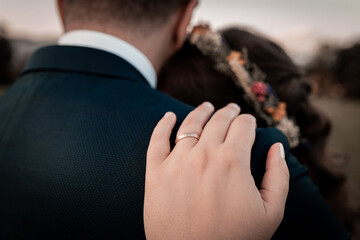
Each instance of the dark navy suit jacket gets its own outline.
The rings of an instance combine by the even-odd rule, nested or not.
[[[146,151],[153,128],[166,111],[174,111],[179,119],[176,128],[192,108],[151,88],[141,74],[128,63],[119,57],[109,53],[89,48],[65,46],[53,46],[38,50],[32,57],[20,79],[4,95],[0,101],[0,239],[145,239],[143,224],[143,204]],[[291,176],[290,191],[284,221],[274,238],[283,239],[297,239],[323,236],[328,239],[341,239],[347,236],[309,179],[304,168],[289,154],[287,141],[279,131],[271,129],[257,130],[257,136],[252,155],[252,173],[258,186],[262,179],[267,150],[275,142],[282,141],[286,146],[288,164]]]

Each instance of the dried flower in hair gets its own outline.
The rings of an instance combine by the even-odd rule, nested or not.
[[[281,130],[286,135],[289,140],[291,147],[295,147],[299,144],[300,130],[293,120],[287,117],[286,107],[286,103],[280,102],[271,86],[265,83],[266,76],[258,67],[255,63],[251,63],[248,59],[247,49],[245,47],[240,51],[232,51],[225,40],[220,33],[212,31],[208,25],[199,25],[194,27],[193,31],[189,37],[190,43],[198,48],[202,54],[206,56],[214,62],[214,68],[232,79],[236,85],[244,91],[243,97],[249,104],[253,106],[257,117],[263,119],[270,126],[274,126]]]
[[[230,55],[227,57],[227,61],[237,60],[240,64],[241,66],[245,66],[245,62],[246,63],[242,56],[242,53],[237,51],[231,51]]]
[[[259,101],[260,102],[264,102],[266,98],[267,90],[267,89],[266,85],[262,82],[255,82],[252,87],[252,90],[255,96]]]
[[[286,110],[286,103],[284,102],[279,102],[277,106],[275,107],[269,107],[267,110],[268,113],[272,115],[273,119],[275,122],[279,122],[281,121],[283,117],[285,117],[287,113]]]

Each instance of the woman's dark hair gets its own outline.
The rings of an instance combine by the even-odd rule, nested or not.
[[[288,115],[294,118],[301,130],[301,137],[307,139],[307,143],[299,146],[292,151],[299,161],[308,167],[310,176],[334,211],[347,227],[351,230],[352,220],[355,214],[347,202],[346,174],[345,167],[347,160],[344,155],[338,154],[335,160],[328,151],[327,142],[331,127],[330,119],[314,107],[309,98],[311,87],[304,77],[299,69],[280,46],[268,39],[252,32],[238,28],[230,28],[221,32],[223,37],[232,50],[240,51],[245,47],[248,52],[248,57],[251,62],[256,64],[266,75],[266,82],[272,86],[280,100],[286,102]],[[160,73],[158,83],[158,89],[190,105],[197,106],[206,100],[212,102],[217,110],[230,102],[237,102],[241,107],[243,113],[254,113],[253,109],[242,97],[243,91],[234,84],[233,80],[214,69],[212,60],[204,56],[197,48],[186,41],[182,49],[167,62]],[[265,123],[258,119],[258,127],[265,127]]]

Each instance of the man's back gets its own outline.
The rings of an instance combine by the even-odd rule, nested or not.
[[[143,77],[129,64],[117,56],[90,48],[56,46],[40,50],[32,59],[24,74],[13,87],[6,92],[0,102],[0,188],[2,192],[0,208],[0,236],[8,238],[28,236],[30,238],[62,238],[121,237],[125,232],[127,239],[140,239],[144,237],[142,219],[146,150],[153,128],[166,111],[175,111],[180,120],[192,109],[150,88]]]

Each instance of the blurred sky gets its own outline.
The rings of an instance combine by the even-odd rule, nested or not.
[[[326,39],[327,41],[342,42],[350,41],[353,39],[360,39],[360,0],[200,0],[200,4],[196,10],[193,22],[201,20],[210,22],[214,27],[220,27],[232,24],[239,24],[252,27],[282,43],[286,48],[296,54],[312,52],[319,41]],[[61,35],[61,28],[56,11],[55,0],[0,0],[0,25],[5,25],[10,36],[30,37],[34,39],[41,39],[47,37],[55,37]]]

